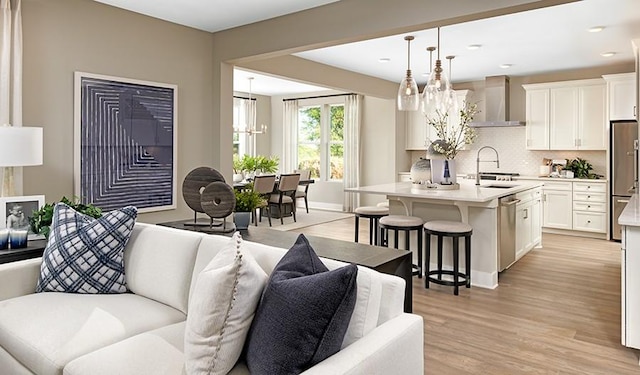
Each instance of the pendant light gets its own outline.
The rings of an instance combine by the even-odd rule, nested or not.
[[[398,90],[397,101],[398,110],[403,111],[415,111],[419,109],[420,103],[419,91],[415,80],[412,76],[412,73],[410,67],[410,42],[415,38],[412,36],[407,36],[403,39],[406,40],[408,45],[407,50],[408,51],[406,76],[402,81]]]
[[[436,47],[435,46],[431,46],[426,48],[426,49],[429,53],[430,60],[429,61],[429,70],[426,76],[429,77],[432,71],[433,65],[433,53],[436,49]],[[424,115],[425,111],[425,96],[427,93],[427,85],[425,85],[423,89],[423,91],[420,95],[420,107]]]
[[[440,28],[438,28],[438,39],[437,48],[438,54],[435,67],[431,72],[423,93],[423,112],[427,117],[432,118],[440,117],[448,114],[455,102],[455,93],[446,74],[443,73],[442,63],[440,59]]]
[[[250,104],[247,122],[243,128],[239,128],[234,125],[234,133],[245,133],[250,136],[256,134],[263,134],[267,132],[267,125],[262,124],[259,129],[255,127],[257,123],[256,118],[256,111],[257,113],[256,103]],[[249,83],[249,94],[248,103],[252,103],[252,100],[255,100],[252,97],[252,82],[255,77],[248,77]],[[246,108],[244,112],[247,112]]]

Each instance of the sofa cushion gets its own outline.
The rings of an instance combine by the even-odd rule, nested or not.
[[[240,233],[236,232],[224,247],[198,276],[194,292],[190,301],[184,340],[185,366],[188,374],[226,375],[232,368],[239,358],[257,306],[267,279],[267,275],[244,247]]]
[[[143,332],[181,321],[186,318],[183,313],[171,307],[134,294],[107,294],[91,295],[49,292],[23,296],[0,302],[0,345],[22,364],[33,372],[40,375],[61,374],[63,368],[68,362],[85,354]]]
[[[382,288],[382,283],[379,273],[368,268],[358,266],[357,282],[357,296],[355,306],[346,332],[341,347],[342,349],[363,337],[377,327],[381,302]]]
[[[176,229],[149,224],[137,223],[124,252],[126,282],[129,290],[136,294],[167,304],[185,313],[187,312],[189,291],[194,265],[199,244],[205,234]]]
[[[354,264],[329,271],[310,246],[304,235],[300,235],[294,245],[280,261],[271,275],[257,310],[247,342],[246,361],[251,375],[299,373],[339,351],[353,311],[356,299],[356,280],[358,268]]]
[[[186,322],[178,323],[143,333],[85,355],[69,363],[64,369],[63,375],[142,375],[146,374],[161,375],[184,375],[184,337]],[[228,374],[233,375],[250,375],[243,361],[239,361]],[[144,355],[141,355],[140,348],[144,348]]]
[[[137,214],[137,208],[130,206],[109,212],[97,220],[76,211],[64,203],[57,203],[54,208],[51,230],[43,256],[40,275],[36,290],[38,292],[48,291],[82,293],[126,293],[123,259],[123,251],[132,231]]]

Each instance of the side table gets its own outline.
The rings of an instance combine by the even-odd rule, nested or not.
[[[26,248],[14,249],[10,249],[0,250],[0,264],[13,262],[28,259],[34,258],[41,257],[46,246],[47,241],[44,239],[39,240],[29,240]]]
[[[377,271],[401,277],[405,280],[405,312],[412,312],[412,253],[408,251],[357,243],[349,242],[314,236],[306,236],[310,244],[319,256],[349,263],[353,263],[373,269]],[[245,240],[288,249],[292,246],[298,236],[296,232],[281,231],[260,227],[250,227],[249,230],[241,230],[240,232]],[[206,232],[206,229],[183,225],[190,220],[180,220],[171,222],[159,223],[158,225],[193,231]]]

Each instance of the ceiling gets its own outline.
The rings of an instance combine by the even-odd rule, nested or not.
[[[626,63],[634,61],[630,40],[640,37],[640,0],[584,0],[557,6],[448,26],[441,28],[440,55],[446,73],[449,66],[445,56],[453,55],[451,77],[454,82],[476,81],[492,75],[521,76]],[[411,44],[411,67],[418,84],[426,82],[429,69],[429,55],[425,47],[437,45],[437,29],[432,29],[392,36],[297,53],[296,56],[348,70],[399,83],[407,68],[407,42],[403,39],[405,35],[414,35],[415,39]],[[283,0],[267,2],[261,0],[181,0],[181,9],[175,9],[175,0],[95,0],[170,21],[209,31],[216,31],[334,2],[326,0]],[[321,91],[320,87],[298,83],[235,69],[234,86],[235,91],[249,92],[247,76],[256,76],[252,83],[252,93],[266,95],[296,94]],[[210,10],[212,1],[217,4],[216,9],[226,9],[222,15]],[[595,26],[604,26],[602,31],[594,33],[587,30]],[[469,50],[468,45],[480,45],[479,49]],[[609,58],[600,55],[606,52],[615,52]],[[501,64],[509,64],[510,68],[500,68]],[[387,58],[387,62],[380,62],[380,58]],[[239,1],[246,5],[237,6]],[[433,57],[435,62],[437,51]]]

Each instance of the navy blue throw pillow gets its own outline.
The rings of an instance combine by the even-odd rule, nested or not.
[[[297,374],[302,372],[339,351],[355,306],[357,287],[356,283],[357,266],[353,264],[330,271],[326,267],[301,233],[296,242],[275,267],[264,291],[250,330],[245,349],[247,366],[252,375],[273,374]]]

